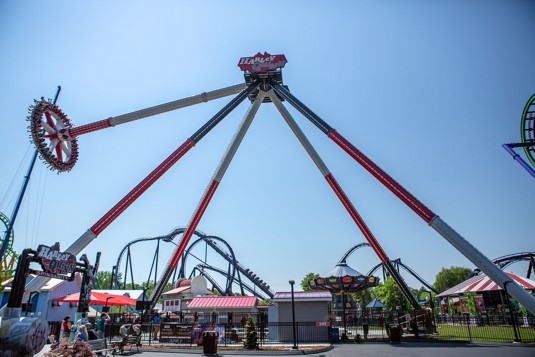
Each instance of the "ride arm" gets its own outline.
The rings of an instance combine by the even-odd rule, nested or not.
[[[136,111],[124,114],[73,128],[69,130],[69,134],[72,138],[95,131],[152,116],[190,106],[217,99],[239,93],[241,91],[245,88],[245,84],[238,84],[233,86],[228,87],[208,92],[204,92],[200,94],[162,104]]]
[[[476,266],[480,269],[503,289],[507,283],[511,282],[511,279],[476,248],[427,207],[346,139],[302,103],[285,88],[277,83],[272,82],[273,87],[277,94],[284,98],[339,146],[419,216]],[[535,298],[527,292],[518,284],[512,284],[508,288],[508,292],[514,297],[533,314],[535,314]]]

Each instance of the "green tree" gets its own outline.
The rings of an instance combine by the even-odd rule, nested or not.
[[[314,279],[319,278],[319,274],[313,273],[308,273],[303,279],[300,284],[303,291],[309,291],[311,290],[310,281]]]
[[[403,310],[407,310],[407,302],[401,290],[396,283],[392,277],[387,277],[385,281],[374,288],[372,293],[373,297],[378,299],[386,305],[387,309],[394,310],[399,307]]]
[[[125,285],[124,289],[129,290],[142,290],[145,286],[146,288],[146,296],[150,299],[152,296],[156,285],[154,281],[150,281],[148,284],[144,283],[143,284],[134,283],[133,285],[130,283],[125,284]],[[175,287],[174,286],[172,282],[167,282],[162,292],[166,292],[171,290]],[[159,304],[160,303],[164,300],[163,299],[161,295],[158,300]]]
[[[102,290],[115,289],[112,285],[112,273],[109,271],[98,271],[97,273],[96,280],[94,283],[92,288],[96,290]],[[120,283],[122,279],[122,274],[120,273],[119,272],[118,279]]]
[[[434,286],[438,291],[444,291],[466,280],[472,271],[471,269],[463,267],[455,267],[453,266],[449,268],[442,268],[440,272],[436,276]]]
[[[272,300],[268,298],[269,299],[263,299],[258,302],[258,305],[264,306],[268,306],[271,305],[272,301]]]
[[[436,295],[434,292],[430,291],[423,286],[421,286],[420,289],[416,290],[416,294],[415,296],[418,301],[421,301],[428,300]],[[431,297],[430,295],[431,293]]]
[[[253,318],[249,314],[245,327],[245,331],[244,336],[243,347],[249,350],[254,350],[258,349],[258,339],[257,335],[256,328]]]
[[[370,302],[373,300],[372,293],[372,289],[365,289],[359,291],[352,294],[352,299],[360,305],[363,311],[365,310],[365,306]]]

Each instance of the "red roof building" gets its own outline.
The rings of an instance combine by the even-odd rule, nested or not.
[[[196,297],[189,303],[188,308],[193,311],[194,310],[198,311],[205,309],[209,309],[209,311],[213,311],[215,309],[223,309],[228,312],[232,310],[236,310],[243,311],[246,309],[250,310],[250,312],[256,312],[257,300],[256,296],[206,296],[204,297]]]
[[[213,292],[207,289],[207,280],[202,276],[197,276],[192,279],[181,279],[176,283],[175,288],[162,294],[163,300],[163,312],[174,312],[178,313],[185,310],[190,301],[197,296],[213,295]]]
[[[225,323],[231,322],[243,324],[249,314],[254,315],[258,313],[257,300],[256,296],[205,296],[193,298],[187,305],[188,316],[195,315],[198,322]]]

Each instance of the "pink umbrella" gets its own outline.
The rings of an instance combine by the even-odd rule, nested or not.
[[[127,296],[112,294],[96,292],[91,292],[90,304],[96,305],[117,306],[123,306],[127,305],[134,306],[136,305],[136,300],[128,297]],[[61,298],[55,299],[55,301],[62,302],[79,302],[79,293],[75,293],[68,295]]]

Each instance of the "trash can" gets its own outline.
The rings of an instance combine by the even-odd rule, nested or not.
[[[393,343],[399,343],[401,340],[401,334],[402,330],[400,325],[398,324],[390,324],[389,327],[389,334],[390,342]]]
[[[331,334],[332,339],[332,343],[340,342],[339,341],[340,338],[339,333],[339,328],[332,328],[332,336]]]
[[[217,331],[204,331],[202,335],[203,345],[203,355],[217,355],[217,346],[219,334]]]

